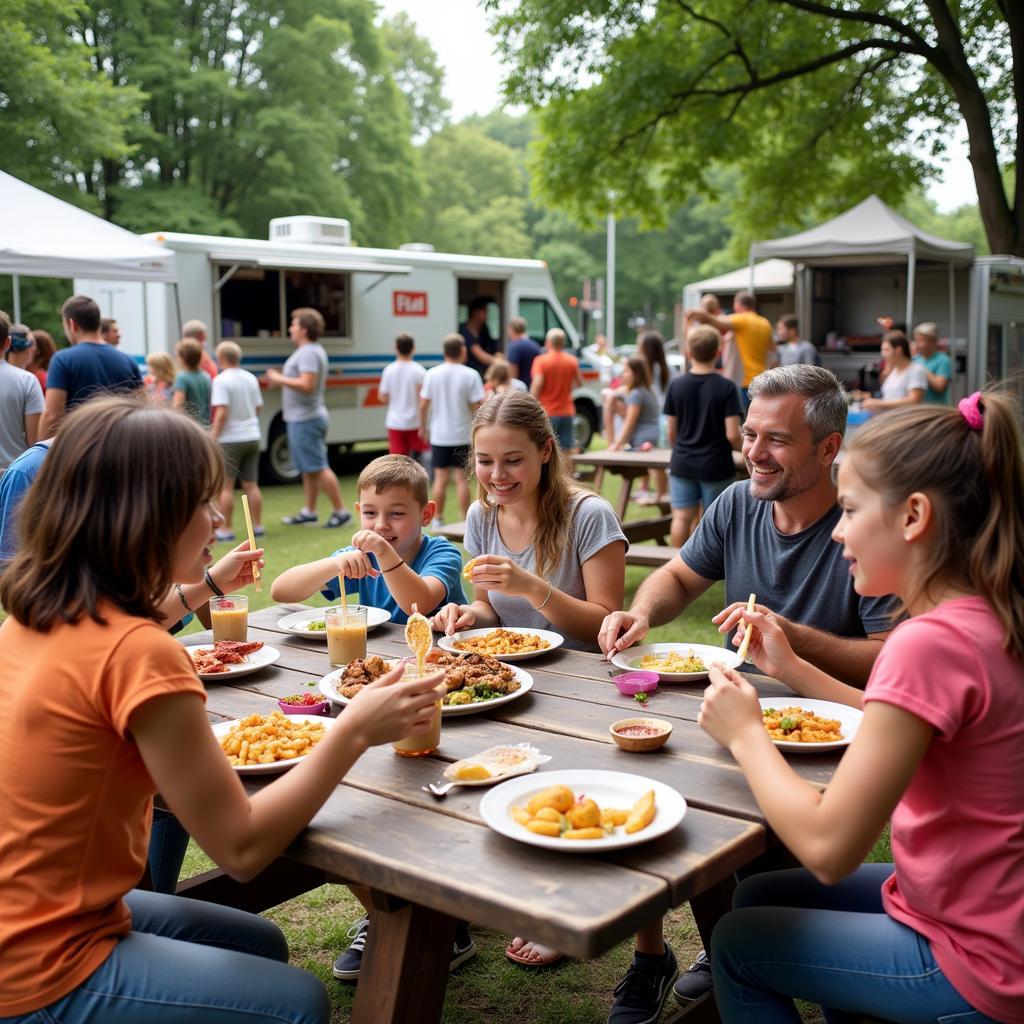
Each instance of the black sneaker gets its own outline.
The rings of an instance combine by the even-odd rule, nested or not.
[[[317,522],[318,517],[316,513],[308,513],[301,510],[294,515],[282,517],[282,523],[285,525],[303,525]]]
[[[672,951],[666,942],[665,953],[662,957],[636,954],[625,976],[614,990],[615,999],[608,1020],[608,1024],[655,1024],[660,1016],[666,999],[678,974],[678,964]]]
[[[696,1001],[712,990],[713,984],[711,965],[706,953],[702,950],[693,963],[678,979],[673,987],[673,994],[677,1002],[684,1005]]]
[[[334,511],[325,523],[323,528],[334,528],[342,526],[350,521],[352,516],[348,510]]]
[[[348,981],[356,981],[359,976],[363,954],[367,937],[369,924],[368,917],[364,916],[348,930],[347,935],[352,941],[350,945],[336,960],[333,967],[333,976],[339,980]]]
[[[333,969],[333,974],[336,979],[354,982],[358,980],[369,927],[369,920],[365,915],[349,929],[347,935],[352,941],[349,947],[336,960]],[[476,955],[477,948],[466,923],[458,921],[449,970],[453,970]]]

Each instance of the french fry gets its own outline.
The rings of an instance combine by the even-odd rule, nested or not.
[[[553,807],[543,807],[537,810],[534,815],[534,820],[542,820],[556,823],[561,826],[564,822],[564,818],[562,814]]]
[[[475,557],[465,564],[462,574],[464,580],[468,582],[472,582],[472,570],[476,561]]]
[[[652,822],[655,812],[655,797],[654,790],[649,790],[633,806],[625,823],[625,833],[634,833],[641,830]]]
[[[518,806],[512,806],[510,809],[511,816],[521,825],[526,826],[530,820],[532,820],[531,816],[525,808]]]
[[[241,497],[241,502],[248,534],[249,546],[250,551],[256,550],[255,538],[251,515],[248,502],[248,496],[243,493]],[[257,593],[262,592],[262,582],[260,570],[257,562],[252,562],[252,572],[255,589]]]
[[[741,662],[745,661],[747,654],[752,634],[753,624],[747,623],[742,641],[738,651]],[[756,595],[751,593],[748,598],[747,607],[747,612],[753,612],[755,607],[756,599]]]
[[[601,824],[605,827],[616,827],[624,824],[627,820],[629,816],[629,812],[625,810],[619,809],[606,808],[601,811]]]
[[[559,824],[553,822],[537,819],[533,819],[526,823],[526,828],[533,833],[555,838],[561,836],[561,828]]]
[[[584,828],[569,829],[562,833],[562,838],[572,840],[589,840],[605,838],[606,833],[601,827],[586,827]]]

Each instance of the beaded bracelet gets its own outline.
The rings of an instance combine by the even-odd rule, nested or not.
[[[185,598],[181,583],[175,583],[174,586],[181,603],[187,612],[191,614],[194,610],[190,606]]]

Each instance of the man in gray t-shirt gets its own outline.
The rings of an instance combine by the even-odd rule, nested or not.
[[[751,407],[742,429],[744,457],[752,480],[734,485],[714,502],[677,558],[650,575],[638,590],[630,612],[615,612],[606,618],[598,638],[603,651],[622,650],[642,640],[652,626],[669,622],[717,580],[725,580],[728,606],[714,621],[725,622],[753,591],[760,606],[775,613],[796,652],[831,675],[863,687],[890,623],[891,599],[859,598],[841,551],[830,535],[840,515],[831,470],[842,441],[846,417],[845,393],[833,373],[818,367],[799,365],[768,370],[750,383]]]

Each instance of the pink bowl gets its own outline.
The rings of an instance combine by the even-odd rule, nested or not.
[[[659,676],[656,672],[646,671],[631,671],[612,677],[620,693],[626,696],[632,696],[641,692],[647,693],[655,691],[658,686]]]
[[[290,704],[281,700],[278,701],[279,708],[286,714],[307,714],[318,715],[326,713],[330,707],[330,701],[327,697],[315,704],[302,705]]]

